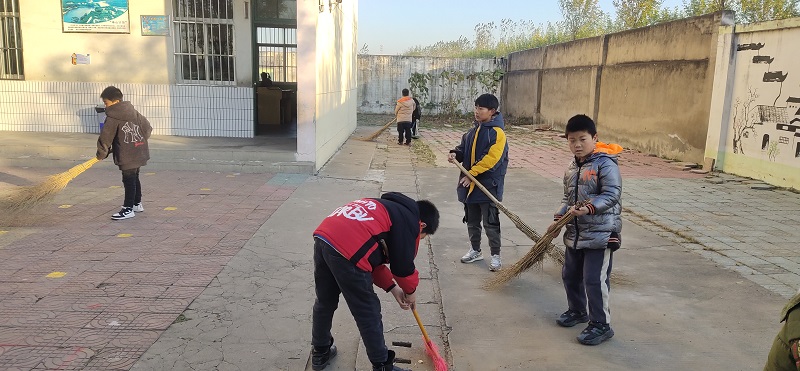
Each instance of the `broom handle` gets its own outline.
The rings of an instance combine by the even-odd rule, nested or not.
[[[425,328],[422,323],[420,318],[416,310],[417,309],[412,308],[412,312],[421,331],[426,342],[429,343],[430,339]]]
[[[376,137],[379,135],[391,125],[396,119],[397,118],[394,118],[386,124],[380,129],[375,133],[371,135]]]
[[[499,207],[504,209],[503,205],[479,182],[459,163],[456,161],[452,162],[459,168],[461,172],[465,175],[480,189],[481,189],[492,202]]]

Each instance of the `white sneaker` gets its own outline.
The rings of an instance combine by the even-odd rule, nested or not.
[[[476,251],[471,248],[470,248],[469,252],[468,252],[460,259],[462,263],[471,263],[476,261],[483,260],[482,252],[480,251]]]
[[[132,208],[127,208],[123,207],[119,212],[112,215],[110,219],[116,220],[120,220],[132,218],[136,215]]]
[[[144,211],[141,201],[140,203],[134,204],[133,207],[133,211],[136,212],[142,212]]]
[[[494,254],[492,255],[491,256],[491,261],[489,265],[490,272],[491,271],[497,271],[501,269],[502,265],[501,258],[499,254]]]

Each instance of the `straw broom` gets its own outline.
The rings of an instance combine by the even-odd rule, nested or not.
[[[67,171],[49,177],[43,182],[33,186],[24,187],[11,195],[3,203],[3,209],[14,212],[30,209],[47,201],[66,187],[69,182],[83,172],[99,161],[94,157],[89,160],[73,167]]]
[[[509,210],[498,200],[458,162],[453,162],[460,170],[467,177],[494,203],[496,207],[512,220],[516,227],[535,242],[537,243],[543,238],[539,234],[522,221],[518,216]],[[549,241],[545,244],[547,248],[545,252],[560,265],[563,265],[564,261],[564,253]],[[542,257],[540,257],[536,262],[540,262]]]
[[[429,355],[433,362],[435,371],[448,371],[448,365],[446,361],[440,354],[438,348],[430,339],[427,333],[415,308],[412,309],[413,314],[422,333],[425,344],[425,349],[427,354]]]
[[[393,118],[392,120],[387,123],[381,128],[369,136],[364,138],[359,138],[359,140],[366,141],[372,141],[382,134],[382,132],[386,130],[396,119],[397,118]]]
[[[515,278],[534,265],[542,261],[546,252],[553,250],[551,241],[560,233],[561,229],[573,219],[574,215],[570,212],[557,221],[553,228],[548,229],[544,236],[518,261],[509,268],[500,271],[490,279],[484,283],[483,288],[489,290],[496,289]],[[575,206],[575,209],[585,206],[589,201],[584,201]]]

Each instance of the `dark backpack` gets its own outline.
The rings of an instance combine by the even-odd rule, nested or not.
[[[421,109],[419,101],[416,98],[412,98],[415,103],[415,108],[412,114],[412,119],[417,119],[421,118]]]

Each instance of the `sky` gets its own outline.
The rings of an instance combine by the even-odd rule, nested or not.
[[[549,22],[559,22],[562,18],[557,0],[358,0],[358,37],[359,49],[367,43],[370,54],[401,54],[414,45],[427,46],[440,41],[455,41],[462,35],[474,41],[474,29],[477,24],[492,22],[499,26],[501,19],[510,19],[514,21],[532,21],[536,24],[545,24]],[[613,15],[614,8],[611,0],[598,0],[602,10]],[[673,8],[683,4],[683,0],[662,0],[662,6]],[[499,37],[498,30],[494,36]]]

